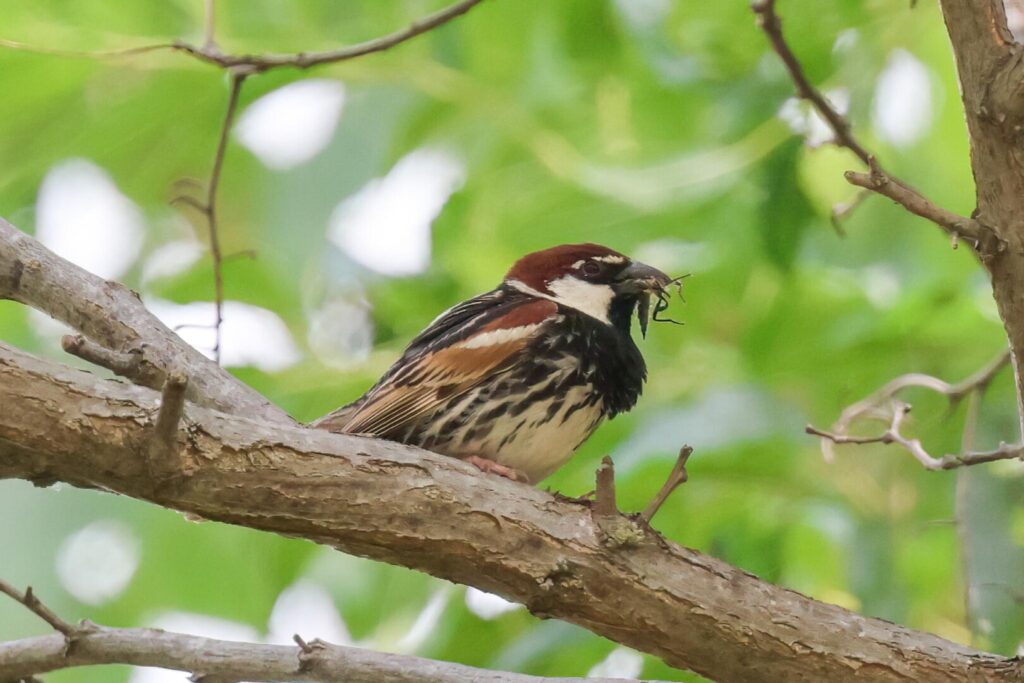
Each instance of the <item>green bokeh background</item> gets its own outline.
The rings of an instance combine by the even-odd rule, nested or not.
[[[601,454],[617,457],[621,506],[639,510],[658,488],[683,442],[695,446],[688,483],[664,507],[654,525],[671,538],[810,596],[1005,654],[1015,654],[1024,632],[1024,500],[1021,469],[1005,463],[949,473],[927,473],[903,452],[877,445],[841,451],[837,462],[825,464],[803,424],[828,425],[841,409],[900,373],[917,370],[955,381],[986,363],[1005,343],[986,278],[966,248],[954,252],[938,231],[881,198],[870,198],[844,223],[849,236],[840,238],[828,223],[831,205],[854,196],[841,173],[858,165],[850,153],[828,147],[810,149],[775,115],[793,90],[744,3],[677,0],[487,0],[467,16],[391,51],[313,71],[281,70],[248,79],[241,106],[287,83],[314,76],[344,82],[348,101],[333,140],[316,159],[286,172],[271,171],[235,141],[229,147],[220,198],[224,250],[257,249],[256,260],[236,259],[225,266],[226,297],[271,309],[285,321],[304,353],[299,364],[276,374],[238,367],[237,374],[301,420],[310,420],[359,395],[441,309],[494,286],[511,261],[528,251],[564,242],[597,241],[692,277],[673,313],[685,326],[655,325],[642,345],[651,377],[637,410],[604,426],[546,486],[577,496],[589,490]],[[300,541],[212,523],[193,524],[176,513],[108,494],[0,481],[0,576],[21,586],[30,583],[64,616],[120,626],[143,625],[165,611],[194,612],[248,624],[262,633],[280,591],[304,577],[326,587],[353,636],[381,649],[393,648],[443,582],[408,571],[349,557]],[[144,257],[172,238],[169,201],[176,179],[207,175],[227,93],[224,73],[168,51],[104,61],[0,48],[0,214],[31,233],[39,184],[55,163],[82,156],[106,170],[148,219]],[[968,150],[953,64],[941,17],[932,3],[843,0],[787,0],[780,7],[791,42],[815,83],[849,90],[854,128],[887,167],[951,209],[966,214],[974,207]],[[375,348],[367,361],[344,371],[325,366],[305,347],[312,283],[331,277],[342,257],[324,240],[328,217],[338,203],[420,146],[442,146],[466,163],[466,180],[434,222],[432,264],[423,275],[395,279],[359,273],[373,307]],[[462,587],[451,587],[441,616],[416,655],[535,674],[581,676],[617,647],[570,624],[538,621],[521,609],[486,622],[465,608]],[[381,35],[442,6],[433,0],[226,0],[219,3],[218,40],[227,51],[251,52],[325,49]],[[200,0],[118,3],[101,0],[6,0],[0,38],[70,50],[110,49],[178,39],[202,40]],[[140,541],[140,565],[124,594],[97,607],[78,603],[56,577],[55,556],[65,538],[93,520],[120,520]],[[929,70],[933,118],[917,142],[899,149],[885,144],[872,126],[871,107],[879,74],[896,48],[911,54]],[[956,451],[964,415],[935,396],[910,393],[915,408],[910,427],[935,452]],[[978,439],[981,448],[1016,439],[1013,390],[1004,374],[985,397]],[[148,293],[181,303],[211,300],[211,266],[207,257],[185,273],[147,285]],[[24,308],[0,301],[0,338],[35,353],[65,360],[53,342],[35,333]],[[0,639],[46,632],[24,609],[0,601]],[[55,673],[53,681],[125,681],[128,669],[109,668]],[[643,677],[703,681],[645,656]],[[125,281],[139,287],[138,266]]]

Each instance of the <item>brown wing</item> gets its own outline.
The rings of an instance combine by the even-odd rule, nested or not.
[[[485,325],[472,335],[455,344],[422,354],[394,373],[367,395],[341,431],[348,432],[388,436],[489,379],[510,369],[546,320],[557,312],[557,305],[549,301],[536,301],[518,307]]]

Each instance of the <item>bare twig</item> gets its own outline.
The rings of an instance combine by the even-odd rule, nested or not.
[[[945,392],[952,402],[959,402],[965,396],[975,392],[984,393],[995,378],[1009,363],[1011,358],[1010,350],[1006,350],[995,357],[978,371],[960,382],[949,386]]]
[[[122,351],[113,351],[88,340],[82,335],[65,335],[62,339],[62,347],[64,351],[98,366],[106,368],[119,375],[139,384],[147,386],[163,381],[164,373],[159,369],[149,366],[142,362],[142,354],[136,350]]]
[[[171,202],[189,205],[204,215],[208,228],[213,265],[215,298],[215,341],[213,349],[214,360],[219,364],[221,355],[224,291],[222,268],[223,262],[218,225],[217,197],[227,144],[237,109],[240,90],[247,75],[282,67],[304,68],[343,61],[388,49],[437,28],[466,13],[483,0],[463,0],[414,22],[406,28],[366,42],[331,51],[260,55],[230,55],[222,53],[215,41],[215,0],[204,0],[204,44],[198,47],[182,41],[114,51],[80,52],[34,48],[12,41],[0,40],[0,46],[63,56],[100,58],[131,55],[162,49],[173,49],[228,70],[231,78],[228,105],[222,124],[204,202],[188,196],[177,197]]]
[[[602,459],[601,463],[596,472],[596,481],[595,498],[593,509],[595,516],[612,517],[619,515],[619,511],[617,506],[614,476],[614,465],[610,456],[606,455]]]
[[[676,488],[688,480],[688,474],[686,470],[686,464],[693,451],[692,447],[684,445],[680,450],[676,461],[666,481],[658,492],[641,514],[641,519],[649,523],[653,517]]]
[[[808,425],[805,432],[822,437],[822,453],[829,462],[834,458],[834,445],[853,444],[897,444],[913,455],[927,470],[945,470],[999,460],[1024,459],[1024,446],[1003,445],[994,451],[976,452],[969,450],[966,444],[972,443],[977,407],[972,398],[982,394],[997,375],[1010,362],[1009,350],[1002,352],[977,372],[957,383],[952,384],[931,375],[912,373],[897,377],[869,396],[845,409],[829,431]],[[924,388],[946,396],[953,407],[966,397],[972,397],[963,441],[965,445],[961,453],[935,457],[928,453],[919,440],[905,437],[900,430],[904,419],[911,409],[910,405],[895,398],[898,393],[910,387]],[[874,420],[888,423],[887,429],[881,434],[873,436],[858,436],[849,434],[849,429],[860,420]]]
[[[63,634],[66,638],[70,638],[82,632],[82,627],[77,627],[65,621],[40,601],[29,586],[23,594],[4,580],[0,579],[0,592],[4,593],[30,610],[57,631]]]
[[[834,204],[830,213],[830,222],[837,234],[841,237],[845,237],[847,234],[843,223],[864,201],[867,197],[871,196],[871,192],[865,189],[861,189],[849,200],[845,202]]]
[[[204,216],[208,229],[213,270],[215,295],[215,323],[211,326],[215,332],[215,342],[212,350],[215,362],[219,363],[221,355],[224,298],[223,265],[225,259],[221,247],[217,206],[217,195],[223,170],[228,142],[237,111],[240,93],[246,77],[252,73],[251,69],[241,67],[231,69],[230,74],[229,96],[225,114],[220,129],[209,182],[206,188],[206,195],[203,201],[187,195],[180,195],[172,199],[172,203],[184,204],[197,210]]]
[[[215,34],[215,0],[204,0],[205,31],[204,34],[204,50],[211,51],[216,49]]]
[[[146,53],[163,50],[170,50],[175,48],[174,43],[164,43],[108,50],[90,51],[69,50],[57,48],[39,47],[30,45],[16,41],[4,39],[0,39],[0,47],[6,48],[23,52],[45,55],[79,59],[83,58],[90,59],[112,59],[135,56]]]
[[[225,69],[241,67],[250,69],[254,72],[261,72],[276,68],[287,67],[306,69],[311,67],[345,61],[365,55],[383,51],[437,28],[466,13],[483,0],[463,0],[418,20],[401,30],[367,41],[335,50],[281,54],[241,55],[225,54],[219,50],[214,39],[214,0],[205,0],[204,46],[196,46],[183,41],[142,46],[124,49],[93,51],[80,51],[31,46],[17,41],[0,39],[0,46],[21,51],[65,57],[99,59],[124,57],[160,50],[172,50],[184,53],[203,61]]]
[[[910,212],[934,223],[956,238],[969,240],[982,254],[993,255],[1005,248],[1005,243],[998,239],[992,231],[975,220],[944,209],[922,195],[916,190],[897,178],[885,172],[874,157],[869,157],[870,173],[848,171],[843,175],[849,183],[887,197],[901,205]]]
[[[293,635],[293,639],[299,647],[302,652],[308,654],[313,652],[313,648],[297,633]]]
[[[150,469],[158,485],[182,470],[179,462],[177,441],[179,425],[183,416],[187,383],[187,377],[181,372],[171,372],[168,376],[161,393],[160,403],[147,449],[147,457]]]
[[[756,0],[751,6],[757,17],[759,25],[770,41],[774,50],[783,62],[795,85],[798,97],[807,100],[823,117],[833,132],[836,144],[851,150],[866,166],[871,155],[852,134],[849,123],[808,80],[800,62],[789,46],[782,32],[782,23],[775,10],[775,0]]]
[[[383,51],[430,31],[466,13],[483,0],[462,0],[450,6],[414,22],[406,28],[387,35],[347,47],[327,51],[284,54],[244,55],[224,54],[215,48],[199,47],[180,41],[173,44],[173,49],[190,55],[202,61],[224,68],[247,67],[257,72],[283,67],[291,67],[304,69],[320,65],[341,62],[369,54]]]
[[[215,283],[216,328],[215,334],[214,357],[216,362],[220,362],[224,300],[222,266],[222,256],[218,229],[216,200],[228,141],[236,112],[241,89],[248,72],[241,70],[232,70],[231,75],[229,99],[219,138],[207,192],[205,208],[209,231]]]
[[[294,646],[226,641],[153,629],[94,626],[88,631],[75,634],[75,647],[68,653],[62,636],[50,635],[0,643],[0,681],[26,681],[36,674],[85,666],[116,664],[161,668],[193,673],[192,680],[204,683],[225,683],[229,681],[299,681],[307,683],[333,683],[337,681],[402,681],[406,683],[502,683],[584,683],[582,678],[545,678],[517,673],[493,671],[458,664],[412,656],[377,652],[363,648],[334,645],[317,640],[307,645],[308,651]],[[612,683],[612,679],[585,679],[589,681]]]
[[[612,549],[634,546],[644,540],[645,532],[631,517],[621,514],[617,506],[614,473],[614,465],[611,457],[606,454],[596,472],[596,481],[595,496],[591,511],[591,517],[605,546]]]
[[[870,169],[869,173],[846,172],[845,177],[851,184],[885,196],[900,204],[909,211],[932,222],[953,236],[970,241],[983,259],[994,256],[1005,248],[1005,243],[991,228],[972,218],[961,216],[940,207],[905,182],[886,172],[875,158],[853,134],[849,122],[808,79],[799,60],[791,49],[782,32],[782,23],[775,9],[776,0],[754,0],[752,7],[761,28],[785,66],[800,98],[810,102],[832,130],[835,144],[850,150]]]

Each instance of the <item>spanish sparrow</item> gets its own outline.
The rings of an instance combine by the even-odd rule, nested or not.
[[[363,434],[406,443],[469,461],[483,470],[535,483],[562,466],[603,420],[633,408],[646,378],[646,365],[629,332],[635,311],[645,332],[651,294],[662,294],[671,279],[660,271],[598,244],[561,245],[526,255],[513,265],[498,288],[458,304],[440,315],[412,341],[401,357],[364,396],[316,421],[313,426],[338,432]]]

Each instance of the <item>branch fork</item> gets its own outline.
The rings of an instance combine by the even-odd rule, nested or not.
[[[849,150],[869,169],[868,173],[848,171],[843,175],[850,184],[887,197],[914,214],[930,221],[957,239],[964,239],[973,245],[984,263],[1005,250],[1006,242],[992,228],[975,219],[962,216],[940,207],[908,184],[884,170],[876,158],[856,137],[849,122],[808,79],[799,60],[790,47],[782,31],[782,22],[775,10],[776,0],[755,0],[751,6],[760,27],[783,63],[794,85],[798,97],[809,102],[833,130],[833,143]],[[848,214],[851,208],[840,209],[843,215]]]
[[[90,622],[83,621],[78,624],[71,624],[63,619],[41,601],[35,594],[30,586],[22,593],[0,578],[0,591],[21,604],[49,625],[63,636],[64,640],[63,656],[67,657],[70,653],[75,641],[83,636],[96,631],[97,627]]]
[[[1024,446],[1011,446],[1002,444],[996,450],[979,452],[967,450],[959,454],[947,454],[941,457],[931,456],[918,438],[908,438],[900,432],[905,419],[911,410],[911,405],[896,398],[899,392],[912,387],[924,388],[946,396],[952,408],[966,398],[979,399],[1002,369],[1009,365],[1010,355],[1008,350],[1001,353],[977,372],[958,383],[952,384],[931,375],[912,373],[897,377],[869,396],[845,409],[830,430],[823,430],[810,425],[805,428],[806,433],[821,437],[822,452],[827,462],[835,458],[833,445],[896,444],[908,452],[928,471],[946,470],[1001,460],[1024,459]],[[854,424],[864,420],[882,421],[888,425],[882,434],[871,436],[850,435],[849,430]],[[968,422],[976,418],[976,414],[970,410]],[[973,432],[973,424],[968,424],[966,431]]]
[[[633,546],[645,540],[651,520],[675,489],[688,480],[686,464],[694,449],[685,444],[680,450],[678,457],[665,482],[651,501],[640,513],[624,514],[619,511],[616,501],[614,466],[611,456],[605,456],[596,472],[596,483],[595,496],[591,509],[592,520],[603,536],[605,546],[612,548],[617,548]]]

